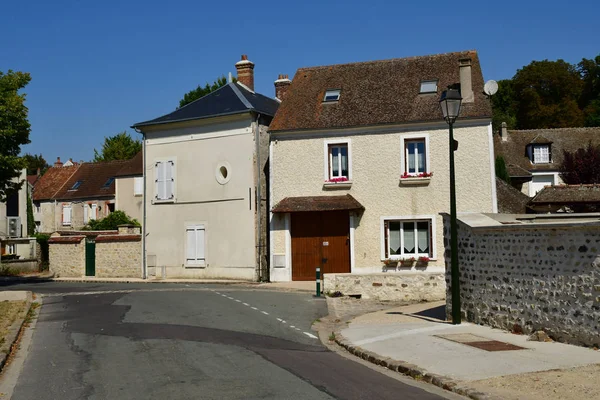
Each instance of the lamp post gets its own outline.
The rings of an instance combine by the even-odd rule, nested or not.
[[[453,125],[459,115],[462,98],[458,90],[454,89],[448,89],[442,93],[439,103],[441,107],[444,118],[449,126],[449,145],[450,167],[450,204],[451,226],[450,237],[451,245],[451,283],[452,305],[452,324],[461,324],[460,288],[458,260],[457,227],[456,202],[454,151],[456,151],[458,143],[454,140],[453,133]]]

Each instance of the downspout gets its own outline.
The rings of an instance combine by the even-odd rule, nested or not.
[[[147,195],[146,152],[146,139],[145,135],[142,131],[137,128],[133,128],[136,132],[142,134],[142,148],[143,182],[143,194],[142,237],[142,279],[147,279],[147,263],[146,252],[147,220]]]
[[[257,113],[256,120],[256,136],[255,138],[256,146],[257,174],[257,187],[256,200],[257,204],[256,208],[257,216],[257,225],[258,247],[258,258],[256,276],[257,281],[262,281],[262,242],[261,219],[262,215],[261,211],[262,207],[261,188],[261,172],[260,149],[260,127],[259,123],[260,115],[261,114]]]

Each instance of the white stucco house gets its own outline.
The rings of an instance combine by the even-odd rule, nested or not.
[[[215,91],[166,115],[144,122],[136,123],[132,127],[143,134],[143,157],[145,214],[143,221],[144,274],[162,277],[258,279],[265,279],[267,272],[266,234],[267,210],[266,182],[268,147],[267,129],[279,105],[279,101],[254,92],[254,64],[242,55],[242,60],[237,63],[238,81],[229,83]]]
[[[460,115],[454,127],[454,134],[459,146],[455,153],[458,212],[497,212],[490,103],[483,92],[484,83],[478,56],[474,50],[447,54],[306,68],[297,71],[269,128],[270,190],[270,279],[274,281],[315,280],[315,268],[320,267],[323,273],[352,273],[361,274],[382,272],[383,260],[422,258],[423,262],[399,270],[439,272],[444,270],[443,222],[439,212],[449,212],[449,129],[442,116],[438,102],[442,91],[450,85],[459,85],[463,101]]]

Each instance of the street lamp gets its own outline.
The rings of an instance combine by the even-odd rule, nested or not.
[[[451,239],[451,280],[452,302],[452,324],[461,324],[460,287],[459,276],[458,259],[457,226],[456,203],[454,152],[457,148],[458,143],[454,140],[453,133],[453,125],[459,115],[462,98],[458,90],[450,88],[443,92],[439,101],[444,118],[449,126],[449,145],[450,167],[450,191]]]

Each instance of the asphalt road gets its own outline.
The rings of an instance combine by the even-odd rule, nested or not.
[[[327,350],[316,337],[311,327],[314,320],[327,314],[326,303],[307,294],[256,290],[242,287],[209,285],[91,284],[38,283],[0,286],[0,290],[31,290],[43,296],[43,303],[29,348],[21,350],[26,356],[14,388],[12,400],[147,399],[423,399],[458,398],[432,386],[425,391],[420,385],[394,378]]]

